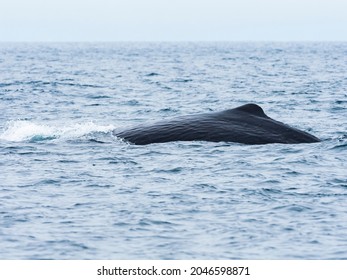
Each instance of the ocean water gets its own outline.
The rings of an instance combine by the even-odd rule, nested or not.
[[[1,43],[0,49],[0,259],[347,259],[347,43],[258,43],[254,42],[236,43]],[[184,115],[229,109],[251,102],[259,104],[270,117],[311,133],[322,139],[321,143],[292,145],[276,144],[249,146],[235,143],[175,142],[142,146],[131,145],[111,135],[113,129]]]

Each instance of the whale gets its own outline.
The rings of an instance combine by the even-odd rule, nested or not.
[[[132,144],[139,145],[145,145],[155,143],[162,143],[176,141],[198,141],[221,142],[230,142],[253,145],[269,144],[274,143],[288,144],[311,143],[320,142],[320,139],[306,132],[290,126],[267,116],[259,105],[251,103],[234,108],[222,111],[183,116],[123,129],[117,129],[112,132],[114,136]]]

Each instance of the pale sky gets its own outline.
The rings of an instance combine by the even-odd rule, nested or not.
[[[347,0],[0,0],[0,41],[219,41],[303,41],[347,41]]]

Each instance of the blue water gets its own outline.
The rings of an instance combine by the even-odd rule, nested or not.
[[[251,43],[79,43],[67,44],[1,43],[0,48],[0,259],[347,259],[347,43]],[[276,144],[250,146],[233,143],[177,142],[139,146],[131,145],[112,136],[113,129],[182,115],[229,109],[250,102],[259,104],[270,117],[311,133],[322,139],[322,143],[290,145]]]

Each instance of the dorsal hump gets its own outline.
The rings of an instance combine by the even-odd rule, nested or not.
[[[235,108],[235,110],[241,111],[247,113],[261,117],[265,117],[268,118],[268,117],[264,112],[262,108],[258,105],[256,104],[251,103]]]

